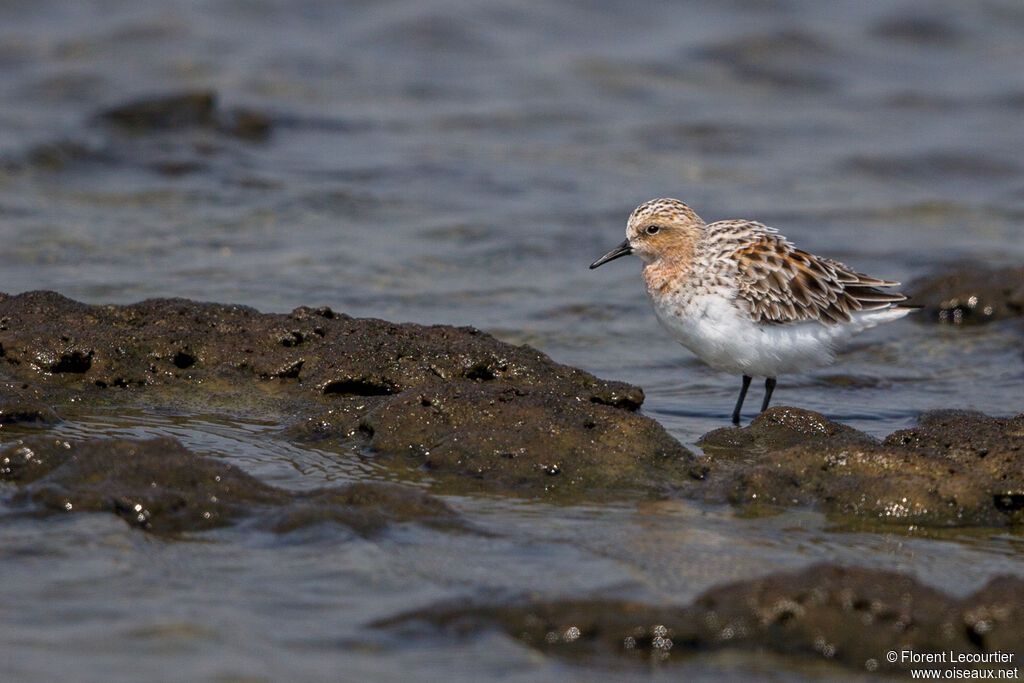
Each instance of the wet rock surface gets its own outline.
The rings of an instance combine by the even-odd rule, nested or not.
[[[218,106],[216,93],[208,89],[185,92],[139,99],[106,109],[98,114],[97,119],[128,131],[139,133],[180,129],[194,127],[205,127],[229,135],[250,140],[263,140],[269,136],[272,125],[270,119],[261,113],[246,109],[223,110]]]
[[[598,379],[582,371],[555,363],[532,347],[508,345],[474,329],[404,324],[353,318],[325,309],[298,308],[290,314],[263,314],[245,307],[176,300],[151,300],[128,306],[89,306],[47,291],[0,297],[0,377],[33,382],[54,401],[76,400],[106,402],[186,403],[214,397],[236,408],[256,405],[292,416],[287,436],[298,441],[334,439],[404,469],[418,468],[461,475],[466,488],[478,488],[481,481],[522,491],[580,493],[613,489],[665,492],[700,475],[700,461],[650,419],[636,412],[644,397],[639,387]]]
[[[666,491],[668,486],[685,484],[703,474],[703,466],[672,441],[663,438],[661,429],[651,421],[631,413],[622,420],[614,407],[590,401],[564,399],[541,388],[522,388],[494,385],[467,388],[456,385],[444,385],[398,397],[380,405],[362,419],[358,428],[369,435],[369,447],[380,456],[414,461],[429,471],[457,473],[516,490],[572,492],[609,490]]]
[[[279,435],[294,442],[322,446],[384,466],[403,478],[428,476],[435,491],[455,493],[494,490],[561,501],[629,496],[683,496],[714,504],[733,503],[745,514],[771,513],[793,505],[821,509],[844,527],[909,531],[972,526],[1019,529],[1024,523],[1024,416],[1001,418],[956,411],[926,413],[917,428],[896,432],[881,441],[811,411],[775,406],[744,428],[722,428],[705,435],[699,443],[707,457],[696,457],[637,409],[644,399],[640,389],[557,364],[531,347],[505,344],[475,329],[388,323],[304,307],[287,314],[263,314],[245,307],[176,300],[151,300],[128,306],[88,306],[46,291],[0,297],[0,379],[9,388],[0,402],[0,419],[11,423],[52,424],[64,405],[139,405],[272,413],[283,426]]]
[[[245,107],[222,107],[216,91],[201,89],[143,97],[97,111],[86,121],[86,129],[70,136],[34,144],[23,152],[0,159],[9,170],[28,169],[51,172],[107,167],[142,168],[160,175],[173,177],[202,172],[240,154],[245,147],[270,139],[277,122],[270,114]]]
[[[836,58],[836,54],[811,34],[797,30],[785,30],[748,36],[699,48],[692,54],[695,58],[725,67],[738,80],[760,86],[787,90],[828,91],[836,84],[818,65],[826,63]]]
[[[1024,416],[997,418],[964,411],[938,411],[924,414],[915,428],[897,431],[880,442],[814,412],[786,407],[773,407],[757,418],[746,428],[717,430],[706,435],[699,444],[711,458],[708,486],[703,495],[712,500],[728,500],[733,503],[776,506],[815,505],[845,521],[858,520],[862,523],[907,526],[1024,526]]]
[[[544,653],[583,661],[644,660],[678,661],[703,653],[726,649],[764,651],[832,662],[859,671],[904,672],[908,666],[886,661],[888,651],[950,652],[974,655],[997,652],[1011,653],[1018,662],[1024,651],[1020,633],[1024,625],[1024,580],[1013,577],[997,577],[978,591],[962,599],[953,598],[900,573],[821,564],[795,573],[776,574],[719,586],[706,591],[688,606],[658,606],[618,600],[589,600],[527,601],[485,606],[441,605],[387,620],[376,625],[400,630],[424,627],[467,637],[495,628]],[[1005,668],[1005,663],[977,663],[976,668]]]
[[[1014,267],[995,269],[979,264],[970,264],[943,270],[912,283],[909,288],[914,303],[925,305],[925,309],[921,318],[935,322],[956,325],[975,325],[1010,318],[1024,317],[1024,267]]]
[[[33,423],[43,426],[57,423],[61,419],[54,409],[43,400],[43,392],[38,388],[25,383],[17,382],[0,382],[0,427],[16,423]]]
[[[41,436],[27,438],[0,451],[0,480],[17,485],[12,496],[13,503],[59,513],[113,512],[134,527],[160,534],[202,531],[252,519],[257,526],[281,533],[325,522],[339,523],[366,537],[380,531],[390,522],[411,521],[452,528],[461,526],[457,513],[440,500],[414,488],[378,483],[358,483],[306,492],[292,492],[265,484],[228,463],[191,452],[174,439],[101,439],[73,442]]]
[[[855,444],[869,444],[875,442],[870,437],[847,426],[830,420],[822,414],[802,409],[778,406],[758,416],[745,428],[726,427],[715,430],[703,436],[699,444],[704,451],[710,455],[734,458],[781,450],[799,444],[846,443]]]

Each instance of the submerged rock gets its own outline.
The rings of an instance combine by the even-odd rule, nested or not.
[[[693,58],[719,65],[730,73],[735,79],[771,89],[824,92],[835,86],[835,79],[822,65],[837,57],[832,48],[817,35],[801,30],[781,30],[727,39],[698,48],[691,53]]]
[[[540,601],[535,600],[478,606],[444,604],[389,619],[375,626],[399,630],[426,627],[443,633],[471,637],[495,628],[545,654],[583,660],[591,666],[604,660],[643,660],[678,661],[703,653],[729,649],[765,651],[819,661],[831,661],[857,671],[903,672],[910,668],[906,663],[887,661],[887,652],[909,650],[921,653],[956,652],[984,659],[986,653],[1012,654],[1014,663],[1024,655],[1024,580],[1014,577],[999,577],[967,598],[957,599],[923,585],[905,574],[871,569],[845,568],[824,564],[793,573],[778,574],[716,587],[703,593],[690,606],[662,606],[608,599]],[[992,661],[957,668],[1006,669],[1005,660]]]
[[[314,525],[329,522],[341,524],[364,536],[369,536],[381,531],[390,523],[413,522],[436,528],[465,530],[469,528],[452,508],[438,498],[418,489],[406,486],[371,482],[358,482],[343,486],[319,489],[306,493],[294,494],[290,502],[266,517],[267,527],[274,532],[284,533]]]
[[[654,421],[636,412],[644,397],[639,387],[604,380],[555,362],[531,347],[505,344],[475,329],[403,324],[345,316],[326,309],[299,308],[288,315],[259,313],[251,308],[177,300],[151,300],[127,306],[88,306],[49,292],[33,292],[0,298],[0,377],[32,381],[57,400],[134,401],[195,406],[205,401],[219,401],[236,411],[253,405],[295,417],[286,435],[297,440],[332,439],[404,470],[420,468],[461,475],[462,488],[479,488],[481,482],[531,493],[602,494],[612,491],[668,492],[702,474],[701,462]]]
[[[38,388],[25,383],[17,382],[0,382],[0,426],[16,423],[36,423],[42,425],[58,423],[61,419],[53,408],[45,403],[42,399],[43,392]]]
[[[924,318],[936,322],[955,325],[971,325],[1024,316],[1024,267],[1013,267],[994,269],[977,264],[941,271],[912,283],[910,287],[913,302],[925,305]]]
[[[65,137],[34,144],[19,153],[0,156],[0,168],[14,172],[21,170],[38,170],[47,172],[86,171],[101,167],[123,167],[146,170],[167,176],[206,172],[224,181],[246,144],[265,142],[272,134],[277,121],[267,113],[244,107],[223,108],[219,105],[217,94],[210,90],[195,90],[138,99],[99,111],[88,120],[88,129],[70,133]]]
[[[231,464],[191,452],[174,439],[100,439],[78,442],[34,436],[0,451],[0,480],[19,485],[12,501],[56,512],[112,512],[137,528],[161,534],[201,531],[256,517],[256,524],[280,533],[323,522],[337,522],[364,536],[378,532],[391,521],[410,521],[452,527],[460,525],[457,514],[440,500],[416,489],[389,484],[359,483],[305,492],[292,492],[264,484]]]
[[[814,505],[844,520],[907,526],[1024,526],[1024,415],[1006,419],[959,411],[942,411],[923,414],[919,427],[896,432],[880,442],[811,411],[776,406],[765,412],[744,429],[717,430],[706,435],[700,444],[712,457],[705,496],[709,500],[728,500],[733,503],[777,506]]]
[[[200,90],[137,100],[109,108],[99,113],[99,118],[108,122],[134,130],[173,129],[212,123],[215,109],[215,94],[208,90]]]
[[[176,130],[193,127],[205,127],[233,136],[250,140],[264,140],[270,135],[272,123],[265,114],[246,109],[234,109],[223,111],[218,107],[216,94],[209,90],[197,90],[136,100],[103,110],[98,115],[98,119],[135,133],[170,130]]]

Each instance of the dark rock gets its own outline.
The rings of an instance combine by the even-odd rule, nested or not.
[[[815,35],[799,30],[785,30],[744,36],[699,48],[691,53],[693,58],[718,64],[728,69],[738,79],[766,87],[790,90],[827,91],[835,86],[835,79],[819,65],[837,56],[828,46]]]
[[[268,486],[229,463],[190,452],[174,439],[162,438],[147,440],[111,439],[74,443],[58,439],[34,437],[0,451],[0,480],[21,485],[14,495],[15,503],[29,503],[54,512],[112,512],[139,529],[162,534],[201,531],[252,518],[271,531],[284,532],[324,522],[340,523],[363,535],[378,533],[391,521],[415,521],[454,528],[461,525],[455,512],[440,500],[418,490],[390,484],[362,483],[298,493]]]
[[[461,384],[440,385],[416,392],[409,391],[376,407],[363,417],[358,427],[369,435],[369,446],[379,457],[399,458],[434,472],[451,472],[526,491],[588,492],[607,490],[664,490],[666,483],[684,484],[703,470],[698,461],[683,455],[678,444],[654,422],[639,415],[607,405],[602,401],[568,401],[541,388],[522,388],[500,384]],[[639,453],[636,444],[645,444]]]
[[[42,400],[43,392],[34,386],[18,382],[0,382],[0,426],[15,423],[28,423],[51,424],[60,422],[60,418],[54,409],[48,405]]]
[[[269,138],[275,126],[275,120],[267,114],[248,108],[224,109],[218,106],[216,94],[208,89],[141,99],[100,111],[91,120],[104,125],[83,139],[61,139],[34,145],[22,153],[0,159],[0,167],[15,171],[25,168],[53,172],[88,169],[98,165],[135,167],[168,176],[225,170],[217,159],[236,151],[234,146],[224,141],[225,136],[247,142],[260,142]]]
[[[977,655],[999,651],[1013,655],[1016,663],[1024,652],[1024,644],[1019,635],[1024,627],[1024,580],[1014,577],[999,577],[974,594],[960,600],[923,585],[908,575],[879,570],[817,565],[800,572],[770,575],[759,579],[728,584],[706,591],[689,606],[658,606],[608,599],[517,602],[486,606],[440,605],[380,622],[376,626],[401,630],[424,625],[448,634],[471,637],[495,628],[545,654],[583,660],[590,666],[603,661],[656,659],[664,662],[679,661],[696,654],[729,649],[776,653],[845,666],[853,670],[905,673],[908,665],[886,660],[888,651],[949,652]],[[1005,663],[975,664],[978,669],[1006,668]]]
[[[777,406],[757,416],[748,427],[741,429],[733,427],[720,428],[704,435],[698,443],[705,453],[725,457],[741,455],[745,458],[755,454],[781,450],[797,444],[836,442],[867,444],[874,443],[870,437],[847,426],[831,421],[822,414],[812,411],[781,406]]]
[[[919,427],[898,431],[886,437],[884,444],[915,454],[919,454],[941,461],[957,472],[968,470],[994,483],[993,495],[1024,495],[1024,414],[1008,419],[990,417],[976,412],[945,410],[926,413],[919,418]]]
[[[69,460],[70,443],[56,440],[45,440],[39,441],[27,440],[7,447],[0,454],[0,481],[15,483],[26,483],[35,481],[56,469]]]
[[[511,346],[471,328],[432,327],[353,318],[325,309],[299,308],[288,315],[259,313],[250,308],[176,300],[152,300],[128,306],[87,306],[52,293],[34,292],[0,298],[0,378],[15,388],[30,380],[35,386],[9,398],[11,420],[54,420],[50,405],[102,403],[173,406],[188,409],[258,410],[284,416],[284,437],[302,441],[329,440],[331,445],[395,470],[398,477],[427,471],[438,490],[461,492],[487,487],[563,500],[628,495],[679,495],[740,505],[744,514],[798,505],[819,508],[845,526],[899,530],[972,526],[1016,528],[1024,524],[1024,421],[957,412],[926,413],[917,429],[899,431],[881,442],[810,411],[775,406],[746,427],[714,430],[700,442],[708,458],[696,458],[653,421],[635,411],[644,399],[641,390],[557,364],[529,346]]]
[[[181,176],[199,172],[204,170],[208,167],[203,163],[197,160],[187,159],[161,159],[147,165],[149,169],[159,174],[167,176]]]
[[[78,444],[60,440],[38,438],[27,440],[4,451],[0,461],[6,460],[10,474],[3,478],[21,483],[24,488],[16,494],[15,500],[32,502],[53,511],[111,511],[135,526],[160,533],[201,530],[229,524],[244,514],[248,506],[269,504],[278,499],[280,494],[231,465],[192,453],[175,440],[167,438],[139,441],[122,439],[89,441]]]
[[[41,170],[54,172],[61,171],[74,164],[87,165],[92,164],[107,163],[111,161],[110,155],[104,150],[73,140],[59,140],[52,142],[44,143],[31,147],[24,156],[23,164]],[[13,162],[12,167],[17,168],[18,164]]]
[[[218,108],[216,93],[208,90],[198,90],[137,100],[101,111],[97,116],[101,120],[133,133],[147,133],[157,131],[169,131],[200,127],[212,129],[231,136],[253,141],[265,140],[272,131],[272,121],[267,115],[250,109],[240,108],[222,111]]]
[[[259,141],[266,140],[272,131],[273,123],[269,116],[254,110],[242,108],[236,108],[227,111],[217,117],[216,126],[219,131],[237,138],[253,141]]]
[[[1024,630],[1024,586],[1021,578],[1007,577],[996,577],[980,590],[964,601],[961,622],[965,629],[968,639],[981,650],[987,652],[1001,651],[1015,653],[1013,664],[1019,666],[1024,648],[1021,635]]]
[[[135,131],[146,131],[172,129],[213,124],[216,96],[212,91],[201,90],[176,94],[159,96],[137,100],[104,110],[99,114],[99,118],[113,124]]]
[[[945,19],[932,16],[905,15],[889,18],[879,22],[872,28],[871,33],[880,38],[915,45],[922,45],[936,47],[949,47],[960,43],[963,38],[961,31],[955,26],[949,23]]]
[[[701,493],[709,500],[728,500],[734,503],[779,506],[816,505],[846,523],[896,525],[903,527],[1018,526],[1024,524],[1024,511],[1016,502],[1024,490],[1024,414],[1011,419],[994,418],[975,413],[946,411],[924,414],[918,428],[898,431],[880,443],[814,412],[775,406],[744,429],[717,430],[705,436],[702,445],[711,456],[707,487]]]
[[[925,305],[925,315],[916,317],[941,323],[957,325],[979,324],[1007,318],[1016,318],[1024,316],[1024,267],[1013,267],[993,269],[983,265],[976,264],[953,267],[922,278],[911,284],[909,289],[913,302]]]
[[[404,469],[423,468],[463,475],[463,488],[478,488],[479,480],[532,493],[668,492],[700,475],[702,464],[654,421],[635,412],[644,398],[638,387],[598,379],[582,371],[555,363],[532,347],[507,345],[475,329],[401,324],[353,318],[325,309],[298,308],[289,315],[260,313],[244,307],[175,300],[151,300],[128,306],[87,306],[51,292],[34,292],[0,298],[0,319],[18,322],[0,326],[0,378],[29,379],[64,402],[72,395],[84,400],[197,405],[200,401],[219,401],[236,411],[245,405],[303,417],[286,431],[292,439],[333,439]]]
[[[645,125],[638,134],[640,138],[649,149],[660,151],[677,151],[710,155],[742,154],[756,151],[763,142],[757,130],[736,124],[709,120],[697,122],[675,122],[658,125]]]
[[[308,493],[295,495],[291,503],[268,517],[268,527],[275,532],[283,533],[321,523],[338,523],[351,529],[363,536],[371,536],[381,531],[390,523],[414,522],[437,528],[466,530],[466,526],[454,511],[440,499],[420,490],[405,486],[377,483],[359,482],[340,487],[316,490]]]

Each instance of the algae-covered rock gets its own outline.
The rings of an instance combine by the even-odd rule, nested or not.
[[[376,483],[358,483],[306,492],[293,492],[267,485],[226,462],[191,452],[174,439],[98,439],[80,442],[33,436],[0,451],[0,480],[17,484],[13,502],[58,513],[112,512],[139,529],[161,534],[202,531],[254,517],[257,525],[280,533],[323,522],[338,522],[365,536],[376,533],[393,521],[413,521],[438,526],[461,526],[457,514],[441,500],[410,487]]]
[[[223,111],[217,105],[217,94],[209,90],[197,90],[142,98],[108,108],[97,114],[100,120],[135,133],[175,130],[192,127],[207,127],[226,134],[249,140],[263,140],[269,136],[272,126],[271,120],[265,114],[247,109],[234,109]]]
[[[389,523],[413,522],[434,528],[460,530],[468,530],[468,526],[453,509],[440,499],[424,491],[407,486],[372,482],[357,482],[342,486],[314,490],[307,493],[293,494],[289,504],[278,508],[265,517],[265,526],[274,532],[284,533],[318,524],[335,523],[348,527],[363,536],[370,536],[384,530]]]
[[[707,453],[723,457],[749,456],[784,449],[797,444],[851,443],[868,444],[875,442],[870,437],[850,427],[831,421],[823,415],[813,411],[782,406],[778,406],[758,415],[747,428],[724,427],[705,434],[697,444]]]
[[[85,401],[183,403],[190,408],[215,399],[234,410],[256,405],[286,415],[288,437],[298,440],[334,439],[355,450],[403,467],[464,475],[464,488],[475,488],[481,482],[531,493],[669,492],[702,473],[700,462],[654,421],[636,412],[644,397],[639,387],[605,380],[557,363],[533,348],[503,343],[473,328],[403,324],[349,317],[324,308],[298,308],[290,314],[264,314],[246,307],[175,300],[151,300],[127,306],[89,306],[50,292],[32,292],[16,296],[0,296],[0,377],[33,382],[57,402],[74,397]]]
[[[569,400],[540,388],[523,388],[490,383],[475,385],[443,384],[390,399],[365,415],[359,428],[369,436],[369,447],[381,458],[403,459],[432,471],[462,474],[513,489],[570,492],[635,489],[640,490],[666,490],[671,485],[682,485],[703,474],[703,466],[688,454],[654,422],[637,414],[594,401]]]
[[[918,280],[910,285],[913,301],[925,307],[924,315],[919,318],[954,325],[971,325],[1024,316],[1024,267],[1011,267],[995,269],[979,264],[972,264],[942,270]]]
[[[54,409],[43,400],[43,392],[38,388],[22,382],[0,382],[0,426],[16,423],[33,423],[43,425],[48,425],[56,423],[61,419]]]
[[[780,506],[815,505],[842,519],[906,526],[1018,526],[1024,523],[1024,415],[1007,419],[966,412],[946,411],[924,414],[918,428],[898,431],[880,443],[848,427],[831,422],[818,413],[777,406],[756,418],[748,428],[716,431],[705,436],[702,445],[711,456],[707,490],[702,493],[709,499]]]
[[[80,171],[95,172],[97,168],[119,167],[152,172],[166,176],[178,176],[203,171],[215,173],[233,168],[232,158],[245,147],[268,140],[279,122],[271,114],[246,107],[222,107],[216,91],[200,89],[144,96],[101,109],[87,119],[88,130],[70,132],[64,137],[33,144],[23,151],[0,159],[0,166],[15,172],[24,170],[56,173]]]
[[[982,658],[987,653],[1011,654],[1017,662],[1024,653],[1024,579],[1000,576],[972,595],[959,599],[923,585],[908,575],[895,572],[821,564],[800,571],[727,584],[707,590],[688,606],[669,606],[600,598],[546,601],[533,599],[475,606],[443,604],[383,621],[376,626],[399,630],[425,627],[446,634],[467,637],[496,629],[543,653],[588,663],[654,659],[675,663],[703,653],[729,649],[769,652],[822,662],[829,661],[858,671],[906,672],[907,664],[886,659],[890,651],[910,650],[921,653],[953,652]],[[998,669],[1006,666],[997,660],[959,668]]]
[[[775,406],[745,428],[716,429],[701,440],[706,458],[697,458],[637,409],[644,399],[640,388],[604,380],[555,362],[531,347],[507,345],[477,330],[350,318],[327,309],[302,307],[289,314],[264,314],[245,307],[176,300],[151,300],[128,306],[88,306],[45,291],[15,296],[0,296],[0,378],[11,389],[0,403],[0,418],[51,421],[57,416],[49,406],[78,403],[177,405],[194,410],[210,404],[234,412],[251,407],[281,415],[284,437],[299,441],[325,440],[352,456],[370,458],[409,477],[425,471],[439,490],[462,492],[490,488],[558,500],[615,496],[679,495],[767,510],[797,505],[820,508],[846,524],[883,524],[890,528],[986,526],[1017,527],[1024,523],[1024,454],[1021,417],[1008,419],[953,412],[926,414],[916,429],[900,431],[881,442],[811,411]]]

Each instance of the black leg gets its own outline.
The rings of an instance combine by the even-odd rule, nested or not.
[[[776,378],[772,377],[767,377],[765,383],[765,394],[761,410],[762,413],[768,408],[772,394],[776,385]]]
[[[740,422],[740,412],[748,389],[751,382],[751,376],[743,375],[742,380],[742,384],[740,393],[732,415],[732,423],[738,425]]]

